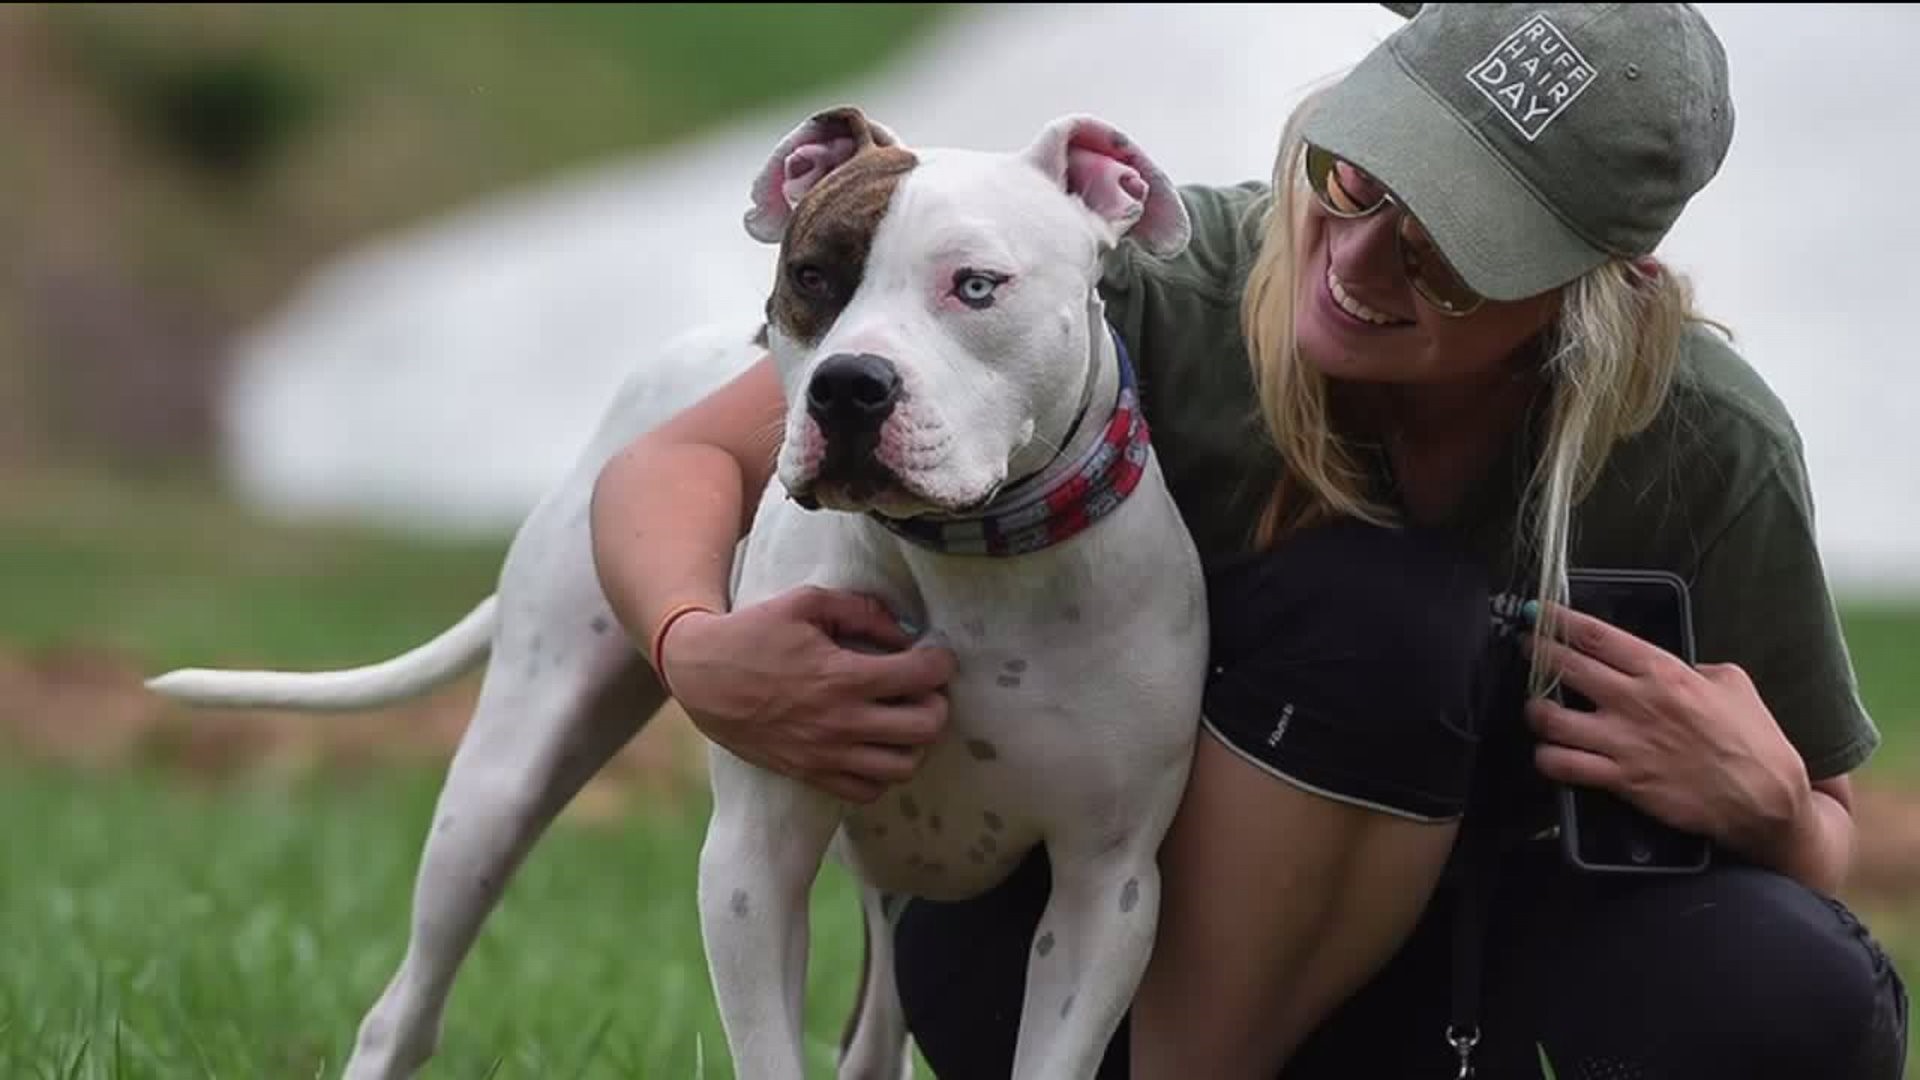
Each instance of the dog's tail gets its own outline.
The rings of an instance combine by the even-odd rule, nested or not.
[[[145,685],[156,693],[191,704],[204,706],[278,708],[314,711],[347,711],[373,708],[417,696],[462,674],[490,649],[497,620],[497,598],[491,594],[454,625],[424,645],[386,661],[353,669],[312,673],[191,669],[174,670],[146,681]]]

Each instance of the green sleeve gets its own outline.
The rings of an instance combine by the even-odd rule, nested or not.
[[[1701,663],[1730,662],[1743,667],[1816,781],[1848,772],[1865,762],[1879,745],[1880,736],[1859,695],[1855,673],[1817,547],[1813,503],[1803,458],[1796,447],[1783,451],[1721,533],[1707,544],[1692,586],[1697,653]]]
[[[1240,304],[1248,269],[1258,255],[1264,190],[1257,182],[1226,187],[1188,186],[1179,190],[1193,225],[1192,241],[1179,254],[1157,258],[1125,242],[1109,255],[1100,287],[1108,318],[1125,344],[1138,374],[1141,404],[1168,487],[1203,555],[1210,558],[1244,548],[1279,465],[1266,434],[1240,329]]]
[[[1261,215],[1268,202],[1266,185],[1252,181],[1226,186],[1196,184],[1182,185],[1176,191],[1189,217],[1191,236],[1184,250],[1165,258],[1145,254],[1133,243],[1121,242],[1103,261],[1100,288],[1109,322],[1120,332],[1144,378],[1186,378],[1173,370],[1190,364],[1230,368],[1245,364],[1238,320],[1240,299],[1249,269],[1259,250]]]

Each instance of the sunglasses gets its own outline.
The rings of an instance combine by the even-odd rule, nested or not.
[[[1407,211],[1402,213],[1396,232],[1397,242],[1405,273],[1416,291],[1437,311],[1453,318],[1474,313],[1486,299],[1469,287],[1443,257],[1427,232]],[[1306,178],[1320,206],[1330,215],[1342,219],[1364,218],[1397,201],[1384,185],[1357,166],[1321,148],[1308,144],[1302,161]]]

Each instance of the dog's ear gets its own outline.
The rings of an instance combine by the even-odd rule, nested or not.
[[[764,243],[776,243],[781,239],[794,206],[827,175],[860,152],[874,148],[900,145],[892,131],[868,117],[857,107],[843,106],[817,113],[793,129],[777,144],[751,186],[751,207],[745,214],[745,227],[750,236]]]
[[[1168,177],[1130,138],[1109,124],[1090,116],[1070,115],[1049,123],[1024,153],[1043,173],[1114,227],[1116,240],[1125,235],[1156,256],[1171,256],[1185,248],[1192,229],[1186,209]]]

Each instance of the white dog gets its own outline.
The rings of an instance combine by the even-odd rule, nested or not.
[[[913,777],[870,804],[848,804],[711,747],[714,812],[699,866],[699,905],[711,976],[734,1063],[751,1080],[800,1080],[808,891],[830,847],[863,882],[870,972],[840,1061],[842,1078],[897,1076],[911,1060],[892,971],[884,894],[964,899],[998,885],[1035,845],[1047,845],[1054,886],[1031,951],[1014,1075],[1035,1080],[1092,1076],[1132,997],[1153,945],[1158,911],[1157,849],[1183,792],[1197,728],[1208,636],[1199,561],[1147,441],[1133,370],[1095,292],[1103,253],[1125,241],[1167,254],[1185,245],[1189,222],[1169,181],[1130,140],[1096,119],[1063,117],[1015,153],[912,149],[852,108],[816,114],[780,142],[753,184],[748,232],[780,249],[764,332],[791,406],[776,470],[736,564],[733,603],[746,606],[803,585],[868,591],[957,652],[947,730]],[[601,464],[656,418],[637,415],[642,370],[614,404],[575,469],[527,520],[509,552],[497,592],[441,637],[402,657],[355,671],[313,674],[182,671],[152,681],[157,692],[203,704],[358,709],[427,691],[492,651],[471,729],[456,753],[422,857],[407,956],[361,1027],[349,1078],[407,1077],[433,1053],[451,981],[510,875],[551,818],[662,702],[657,682],[615,625],[591,564],[587,506]],[[762,347],[744,330],[726,339],[729,372]]]

